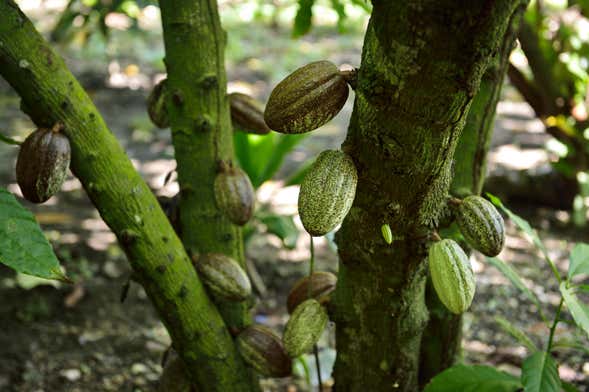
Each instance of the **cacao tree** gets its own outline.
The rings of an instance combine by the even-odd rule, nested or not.
[[[447,201],[455,171],[473,179],[451,187],[455,197],[480,192],[490,126],[517,19],[525,8],[527,1],[442,1],[420,0],[397,2],[374,0],[358,71],[346,74],[329,68],[320,83],[333,81],[329,88],[294,78],[296,85],[287,85],[276,106],[285,117],[269,116],[278,126],[291,120],[286,132],[308,132],[336,114],[348,95],[346,83],[355,89],[354,110],[345,142],[335,161],[316,163],[320,170],[330,170],[336,178],[346,177],[336,184],[315,176],[302,188],[311,235],[321,235],[337,226],[347,213],[336,239],[340,260],[338,280],[328,311],[337,328],[337,357],[334,374],[337,391],[417,391],[429,378],[453,362],[459,335],[459,318],[440,318],[450,332],[444,337],[424,334],[429,319],[425,293],[428,249],[451,214]],[[173,339],[173,348],[183,363],[174,365],[179,374],[185,374],[197,391],[259,391],[256,371],[266,375],[285,376],[292,357],[313,346],[327,319],[320,300],[310,299],[298,304],[286,329],[285,346],[265,328],[252,325],[247,302],[217,295],[228,275],[243,282],[238,265],[245,266],[240,219],[223,209],[246,185],[240,180],[230,186],[217,186],[219,175],[235,175],[230,110],[224,63],[225,38],[215,0],[160,1],[168,73],[163,104],[172,133],[180,187],[180,239],[81,86],[13,0],[0,0],[0,73],[22,98],[22,108],[39,128],[46,129],[58,124],[71,145],[71,169],[129,257],[136,281],[142,284]],[[455,153],[472,105],[483,120],[475,120],[468,137],[479,141],[460,144],[475,150]],[[448,343],[441,352],[442,359],[423,365],[430,344],[443,340]],[[206,274],[216,264],[229,263],[232,272],[222,277]],[[384,223],[390,228],[392,241],[385,241],[380,233]],[[245,284],[233,294],[241,300],[249,294]],[[492,78],[477,95],[486,70]],[[229,202],[219,202],[218,193],[225,192]],[[329,217],[321,216],[321,211],[334,212]],[[330,184],[322,194],[321,183]],[[302,328],[313,320],[310,331]],[[308,100],[298,107],[298,99]],[[259,349],[274,347],[269,353]]]

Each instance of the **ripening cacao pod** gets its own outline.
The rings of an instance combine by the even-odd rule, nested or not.
[[[263,110],[259,107],[262,106],[252,97],[246,94],[240,93],[231,93],[229,96],[230,109],[232,122],[235,129],[248,133],[259,134],[268,134],[271,130],[265,122]]]
[[[289,313],[292,313],[297,306],[306,300],[311,298],[316,300],[323,305],[329,302],[331,294],[334,292],[338,278],[333,274],[329,272],[314,272],[314,273],[297,281],[290,291],[287,300],[287,309]]]
[[[167,79],[163,79],[155,85],[147,100],[148,114],[153,124],[160,128],[169,128],[169,119],[166,104],[166,91]]]
[[[217,175],[214,182],[214,192],[217,205],[222,212],[236,225],[244,225],[252,217],[255,205],[255,193],[251,182],[247,174],[239,168],[223,162],[220,166],[220,171]]]
[[[209,253],[196,257],[194,264],[204,284],[217,296],[224,299],[232,301],[242,301],[248,298],[251,294],[251,286],[250,281],[246,273],[237,262],[229,256],[223,254]]]
[[[284,333],[283,340],[286,351],[293,359],[310,350],[318,341],[326,326],[328,321],[328,316],[326,311],[322,305],[315,299],[308,299],[297,306],[287,322]]]
[[[452,313],[461,314],[469,308],[474,296],[476,283],[472,267],[466,255],[458,243],[450,239],[444,239],[435,243],[430,247],[428,256],[430,273],[433,285],[440,300]]]
[[[71,157],[71,150],[69,141],[66,136],[59,132],[59,127],[57,126],[52,129],[40,128],[29,135],[20,147],[16,165],[16,179],[25,199],[34,203],[43,203],[59,191],[66,177]]]
[[[196,389],[190,389],[192,388],[190,380],[184,364],[178,356],[175,355],[168,360],[164,368],[158,384],[158,392],[196,392]]]
[[[252,325],[241,331],[237,338],[237,347],[245,362],[251,366],[264,376],[275,377],[286,377],[290,375],[292,370],[292,360],[287,354],[279,337],[268,328],[260,325]]]
[[[505,240],[505,231],[504,220],[493,204],[480,196],[468,196],[456,207],[456,220],[462,234],[469,245],[489,257],[493,257],[499,254],[503,247]]]
[[[264,115],[265,122],[271,129],[281,133],[294,134],[309,132],[325,124],[340,112],[348,97],[348,85],[336,65],[328,61],[316,61],[296,70],[277,85],[272,92],[267,103]]]
[[[355,195],[357,180],[357,172],[353,160],[344,152],[337,150],[326,150],[320,154],[302,181],[298,201],[298,207],[301,220],[306,231],[314,236],[321,236],[332,230],[342,222],[352,205]]]

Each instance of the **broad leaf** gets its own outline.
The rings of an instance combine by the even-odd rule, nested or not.
[[[558,373],[557,363],[554,360],[549,354],[544,351],[538,351],[526,359],[522,365],[522,375],[521,377],[524,388],[524,392],[560,392],[561,382]]]
[[[267,159],[265,166],[260,179],[260,184],[271,179],[281,167],[286,157],[308,134],[288,135],[283,135],[281,134],[277,136],[273,146],[271,155]]]
[[[299,235],[299,231],[295,224],[292,216],[270,215],[262,217],[260,220],[266,225],[268,232],[277,236],[281,239],[285,247],[289,249],[296,247],[296,243]]]
[[[501,260],[497,258],[489,258],[488,256],[487,260],[490,264],[497,268],[502,274],[510,280],[513,285],[523,293],[541,310],[541,304],[538,298],[523,282],[521,278],[516,271],[507,264]]]
[[[523,345],[529,350],[533,352],[538,350],[538,348],[528,335],[519,328],[510,323],[507,319],[498,316],[494,319],[499,325],[502,329],[508,333]]]
[[[22,273],[48,279],[67,280],[60,268],[59,263],[50,245],[31,212],[22,207],[11,193],[0,187],[0,262]]]
[[[566,304],[573,318],[577,325],[581,328],[589,335],[589,307],[583,303],[581,301],[576,295],[574,291],[574,287],[567,287],[566,282],[562,282],[560,286],[560,290],[563,296],[565,304]]]
[[[572,384],[567,382],[563,382],[562,385],[562,389],[566,392],[580,392],[580,391],[576,386]]]
[[[312,8],[316,0],[299,0],[299,8],[294,21],[293,37],[299,37],[308,33],[311,28],[312,24],[312,17],[313,15]]]
[[[585,274],[589,274],[589,244],[584,243],[580,243],[575,245],[571,252],[570,259],[570,263],[569,267],[568,274],[569,279],[576,275],[584,273]]]
[[[424,392],[455,392],[459,391],[464,392],[514,392],[521,388],[521,384],[518,378],[488,366],[477,366],[456,365],[439,374],[425,387]]]

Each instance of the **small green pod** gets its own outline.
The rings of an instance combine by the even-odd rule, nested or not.
[[[456,209],[456,220],[462,234],[469,245],[489,257],[493,257],[499,254],[504,246],[505,238],[505,226],[503,218],[492,203],[479,196],[468,196],[459,203]]]
[[[381,227],[381,229],[382,235],[386,243],[390,245],[393,241],[393,238],[391,229],[389,225],[387,224],[383,224]]]
[[[458,243],[450,239],[444,239],[433,244],[430,248],[428,257],[430,274],[434,288],[441,302],[453,313],[460,314],[466,311],[470,306],[474,296],[476,285],[474,273],[467,256]]]

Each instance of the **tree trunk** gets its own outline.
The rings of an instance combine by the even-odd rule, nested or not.
[[[495,112],[500,95],[510,56],[525,7],[521,6],[512,16],[512,21],[504,36],[500,50],[484,74],[479,90],[473,100],[468,114],[466,123],[459,140],[454,157],[454,175],[450,188],[450,194],[460,197],[481,193],[486,173],[486,160],[493,132]],[[420,383],[423,387],[434,376],[454,364],[460,358],[462,331],[462,316],[450,313],[439,300],[429,278],[426,288],[426,302],[430,315],[428,325],[422,338],[420,366]]]
[[[421,337],[428,318],[425,297],[427,243],[443,212],[450,184],[453,155],[471,103],[486,67],[500,47],[513,13],[526,1],[473,1],[469,2],[435,1],[391,2],[374,0],[372,16],[366,34],[354,109],[347,138],[343,147],[354,159],[360,175],[354,205],[337,236],[340,258],[340,269],[335,301],[338,354],[334,371],[337,391],[384,390],[418,391],[418,375]],[[381,223],[388,223],[396,236],[401,237],[389,247],[380,236]]]
[[[80,180],[104,220],[116,235],[136,274],[170,333],[175,347],[186,364],[200,391],[250,391],[254,389],[247,381],[249,375],[216,308],[209,300],[184,248],[150,190],[133,167],[122,148],[109,130],[90,99],[59,57],[36,31],[31,23],[12,0],[0,0],[0,73],[22,98],[23,107],[38,126],[50,126],[59,121],[65,125],[64,132],[70,141],[72,149],[71,170]]]

